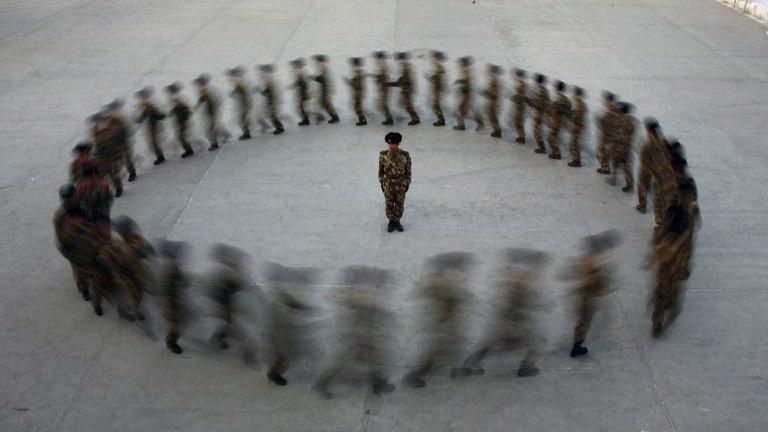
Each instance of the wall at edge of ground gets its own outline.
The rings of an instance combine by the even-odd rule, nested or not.
[[[744,13],[766,25],[768,25],[768,0],[717,0],[717,1]]]

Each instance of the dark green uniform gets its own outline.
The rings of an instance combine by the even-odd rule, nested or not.
[[[548,140],[550,148],[550,152],[549,157],[553,159],[561,159],[560,142],[560,132],[565,121],[569,118],[572,108],[569,98],[561,92],[557,92],[555,100],[551,104],[548,111],[549,127]]]
[[[399,220],[402,216],[404,209],[404,203],[406,192],[408,191],[411,180],[411,160],[408,152],[401,150],[394,152],[387,150],[380,152],[379,163],[379,181],[385,198],[386,206],[386,215],[389,220]]]
[[[581,141],[587,116],[588,108],[583,98],[575,95],[572,100],[572,107],[571,124],[569,148],[571,155],[571,163],[578,166],[581,164]]]

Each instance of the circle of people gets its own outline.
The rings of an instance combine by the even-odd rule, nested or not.
[[[179,340],[189,326],[192,307],[187,293],[191,278],[185,269],[188,244],[164,239],[154,246],[142,236],[136,222],[125,216],[112,219],[110,213],[113,197],[121,197],[123,168],[128,171],[128,182],[136,179],[130,128],[122,113],[122,101],[116,100],[89,118],[91,140],[74,146],[69,182],[60,189],[61,204],[53,220],[59,250],[70,263],[80,296],[91,303],[96,315],[103,315],[103,298],[112,302],[121,318],[147,326],[149,318],[144,304],[151,284],[166,328],[165,345],[175,354],[183,353]],[[481,364],[486,355],[520,349],[525,352],[516,374],[521,377],[538,375],[537,359],[541,338],[536,329],[536,313],[540,308],[538,284],[549,257],[541,251],[511,248],[503,250],[497,272],[495,313],[489,317],[484,334],[466,357],[466,318],[472,296],[467,279],[475,261],[470,253],[448,252],[427,259],[414,293],[427,303],[423,326],[428,341],[415,366],[403,377],[404,386],[422,388],[430,370],[447,366],[451,379],[484,373]],[[256,362],[256,352],[240,317],[237,298],[248,290],[258,292],[262,309],[260,321],[264,331],[258,354],[268,360],[267,378],[277,385],[286,385],[288,368],[306,355],[314,333],[301,323],[317,312],[305,294],[316,276],[316,269],[267,264],[264,275],[270,296],[249,282],[245,253],[231,245],[215,244],[211,256],[216,266],[207,279],[208,297],[220,322],[209,343],[222,351],[237,341],[246,364]],[[655,226],[645,266],[656,273],[649,301],[653,336],[659,338],[681,312],[684,283],[690,276],[695,232],[700,225],[696,188],[680,142],[665,137],[656,119],[645,118],[645,137],[639,151],[636,210],[645,214],[648,193],[652,194]],[[339,339],[333,354],[312,387],[324,397],[331,398],[330,383],[339,372],[352,370],[364,373],[374,394],[393,391],[385,362],[392,317],[386,306],[393,280],[390,270],[364,266],[342,268],[338,290],[332,294]],[[552,98],[544,74],[533,74],[531,86],[526,70],[513,69],[512,120],[517,143],[526,145],[526,117],[531,110],[535,153],[547,153],[551,159],[561,159],[560,135],[569,131],[570,167],[581,167],[581,140],[588,117],[584,89],[572,85],[569,98],[565,82],[554,81]],[[203,108],[207,122],[208,150],[215,151],[230,135],[219,125],[219,98],[209,86],[210,77],[204,74],[193,80],[200,96],[194,109],[183,99],[181,83],[165,87],[171,109],[165,114],[154,101],[152,88],[147,87],[135,93],[139,102],[136,124],[146,124],[147,142],[155,155],[155,166],[166,161],[160,137],[162,120],[172,116],[183,159],[195,154],[188,137],[193,110]],[[609,260],[611,250],[621,241],[616,232],[608,231],[583,238],[583,251],[561,275],[573,281],[572,295],[576,317],[570,357],[588,354],[584,341],[603,297],[613,291]],[[392,88],[399,88],[399,104],[410,116],[409,126],[421,124],[413,103],[415,80],[409,52],[394,54],[400,70],[396,79],[390,78],[388,54],[378,51],[373,54],[375,73],[365,73],[363,58],[350,58],[351,77],[345,79],[350,88],[357,126],[365,126],[368,120],[363,109],[367,77],[373,78],[378,95],[377,105],[386,126],[396,123],[388,104]],[[599,133],[596,151],[598,173],[609,175],[609,183],[615,184],[618,170],[624,173],[626,193],[634,190],[633,144],[637,126],[632,105],[604,91],[602,113],[595,118]],[[503,136],[498,116],[502,100],[501,66],[487,65],[487,86],[479,93],[485,100],[482,112],[472,107],[474,89],[472,57],[458,58],[456,130],[466,130],[465,121],[473,117],[479,132],[489,122],[494,139]],[[320,124],[328,114],[331,125],[340,121],[332,102],[332,83],[326,55],[315,55],[316,75],[306,76],[304,59],[292,60],[299,126],[310,126],[310,115]],[[276,135],[284,132],[273,65],[260,65],[260,86],[250,89],[243,66],[228,70],[243,140],[251,138],[252,94],[263,95],[264,111]],[[433,68],[427,75],[435,127],[446,126],[442,99],[446,88],[445,53],[433,51],[428,54]],[[311,82],[316,82],[318,112],[309,109]],[[265,120],[259,120],[264,133],[270,126]]]

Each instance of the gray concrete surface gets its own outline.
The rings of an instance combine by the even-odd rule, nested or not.
[[[768,424],[767,319],[768,228],[765,184],[768,51],[765,28],[712,0],[646,0],[394,1],[390,0],[182,1],[6,0],[0,4],[0,278],[0,431],[281,431],[490,430],[558,431],[761,431]],[[556,261],[545,282],[549,308],[545,328],[548,340],[539,378],[514,379],[515,357],[490,362],[487,375],[459,383],[438,376],[427,389],[398,391],[378,400],[355,386],[343,386],[336,401],[322,401],[308,390],[317,361],[298,366],[291,385],[277,389],[265,380],[263,370],[244,367],[233,354],[218,355],[194,345],[178,357],[110,313],[98,319],[76,295],[67,264],[55,250],[50,220],[57,203],[57,187],[65,181],[68,151],[84,132],[83,119],[114,96],[127,96],[143,84],[163,85],[211,71],[221,92],[227,87],[219,72],[234,65],[278,62],[286,85],[286,61],[321,51],[331,56],[337,78],[346,73],[344,58],[380,49],[422,51],[431,48],[542,72],[588,89],[594,109],[600,90],[610,89],[636,104],[640,115],[654,115],[685,144],[699,187],[704,221],[683,316],[662,341],[651,340],[645,307],[650,275],[639,269],[651,228],[650,218],[633,212],[633,200],[605,184],[592,169],[573,170],[510,143],[474,133],[432,129],[422,80],[419,105],[426,123],[419,127],[398,126],[414,159],[414,181],[407,203],[404,234],[387,235],[374,171],[384,127],[355,128],[341,84],[336,99],[344,117],[341,125],[297,129],[291,120],[284,136],[263,135],[181,162],[174,153],[167,165],[152,168],[141,137],[136,144],[144,159],[138,179],[116,203],[114,213],[133,215],[150,238],[170,237],[192,242],[196,272],[206,270],[206,246],[215,241],[231,242],[250,252],[256,280],[263,261],[323,268],[319,294],[332,293],[338,268],[358,262],[395,269],[399,289],[393,301],[401,321],[393,375],[397,380],[412,361],[418,336],[405,330],[414,314],[402,300],[429,254],[451,250],[471,250],[482,260],[475,277],[481,298],[498,248],[530,245],[552,252]],[[571,320],[555,273],[581,236],[611,227],[622,231],[626,241],[617,252],[619,291],[609,299],[613,317],[593,337],[590,357],[578,362],[567,357]]]

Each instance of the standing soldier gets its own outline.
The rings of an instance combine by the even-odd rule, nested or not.
[[[135,122],[138,124],[147,123],[147,141],[156,157],[153,165],[158,165],[164,163],[165,159],[160,142],[160,136],[162,132],[161,121],[165,119],[165,114],[160,111],[151,99],[153,92],[152,87],[145,87],[137,92],[136,95],[140,102],[139,107],[139,115]]]
[[[486,98],[485,113],[486,118],[490,124],[492,129],[491,137],[498,138],[502,138],[502,133],[498,118],[499,105],[501,94],[501,85],[499,80],[499,76],[502,72],[501,67],[495,65],[489,64],[487,69],[488,75],[488,84],[482,95]]]
[[[165,89],[168,94],[169,100],[173,108],[169,111],[169,115],[174,118],[175,122],[177,139],[184,150],[180,157],[185,158],[193,155],[193,150],[187,139],[189,128],[189,122],[192,112],[189,106],[181,95],[181,89],[182,87],[180,83],[174,83],[167,86]]]
[[[301,126],[306,126],[310,124],[309,116],[306,110],[306,104],[309,99],[309,85],[305,76],[304,69],[305,61],[300,58],[290,61],[292,67],[293,67],[295,78],[293,85],[291,87],[296,91],[296,104],[298,113],[301,119],[298,125]]]
[[[274,82],[273,75],[274,67],[271,65],[260,65],[259,68],[262,86],[259,93],[265,98],[265,111],[269,117],[274,129],[273,134],[278,135],[284,132],[284,127],[279,119],[278,108],[280,101],[277,87]]]
[[[446,123],[441,105],[442,99],[442,95],[445,85],[445,77],[446,73],[443,64],[446,57],[444,53],[440,51],[434,50],[431,53],[433,69],[427,78],[431,86],[431,99],[433,112],[437,120],[433,124],[433,126],[445,126]]]
[[[362,68],[363,62],[362,58],[358,57],[354,57],[349,60],[352,71],[352,78],[345,80],[350,87],[353,105],[353,109],[358,119],[356,126],[363,126],[367,124],[367,120],[365,115],[363,103],[365,94],[365,75]]]
[[[574,86],[573,90],[572,105],[571,128],[570,132],[571,134],[569,146],[571,156],[571,160],[567,165],[571,167],[581,167],[581,141],[587,116],[588,109],[584,99],[584,91],[581,87]]]
[[[399,149],[399,145],[402,139],[402,135],[396,132],[390,132],[385,137],[385,141],[388,145],[389,149],[380,152],[378,177],[385,198],[386,208],[386,215],[389,220],[387,231],[392,233],[395,229],[402,233],[404,229],[400,222],[404,209],[404,202],[411,180],[411,160],[408,152]]]
[[[210,287],[208,295],[212,299],[216,306],[219,320],[223,321],[210,340],[221,350],[229,349],[228,339],[232,338],[237,339],[243,351],[244,360],[250,358],[250,351],[245,341],[245,335],[236,322],[237,316],[237,298],[239,293],[246,288],[245,254],[234,247],[222,244],[218,244],[213,247],[212,256],[216,263],[216,268],[212,273],[209,281]]]
[[[618,102],[617,107],[620,115],[616,120],[616,128],[615,137],[610,149],[612,166],[608,184],[615,185],[617,174],[620,169],[624,172],[625,186],[622,191],[627,192],[631,192],[634,185],[634,181],[632,167],[632,145],[636,128],[636,119],[631,115],[632,108],[631,104],[624,102]]]
[[[220,129],[218,123],[218,112],[219,102],[217,97],[208,86],[210,80],[210,76],[206,74],[202,74],[195,79],[193,83],[197,86],[199,97],[194,109],[195,111],[203,105],[208,121],[207,133],[210,144],[208,150],[213,151],[219,149],[218,137],[222,136],[224,142],[228,139],[229,135]]]
[[[521,249],[506,249],[504,253],[504,261],[497,286],[500,298],[495,302],[497,310],[478,349],[466,359],[460,371],[456,371],[453,375],[475,375],[484,373],[481,361],[494,349],[504,351],[522,348],[526,351],[517,371],[519,377],[535,376],[540,372],[536,365],[538,336],[535,317],[537,310],[541,308],[540,295],[536,285],[542,274],[548,257],[540,251]]]
[[[413,104],[414,83],[412,69],[409,61],[410,55],[405,52],[396,53],[396,58],[399,62],[401,75],[397,81],[390,83],[391,86],[400,88],[400,104],[410,116],[411,118],[407,125],[417,125],[421,123]]]
[[[413,388],[421,388],[425,386],[424,375],[428,373],[436,363],[455,365],[459,360],[466,337],[465,320],[467,316],[470,303],[470,292],[467,287],[468,279],[473,261],[471,254],[463,252],[451,252],[437,255],[427,261],[427,271],[415,293],[415,297],[427,300],[429,304],[426,308],[427,321],[425,331],[427,335],[426,348],[415,366],[404,376],[403,384]]]
[[[378,107],[385,119],[382,123],[382,125],[390,125],[395,124],[389,108],[389,74],[387,62],[387,54],[383,51],[377,51],[373,53],[376,65],[376,72],[372,75],[378,91]]]
[[[607,91],[603,93],[603,101],[604,109],[602,115],[598,117],[596,122],[599,134],[596,150],[596,155],[598,167],[597,172],[601,174],[610,174],[608,147],[613,140],[616,129],[616,120],[618,116],[615,104],[616,100],[616,95]]]
[[[512,97],[513,107],[513,123],[517,136],[515,141],[520,144],[526,144],[525,123],[525,111],[526,105],[530,103],[528,96],[528,86],[526,80],[526,72],[521,69],[515,69],[513,73],[515,82],[515,92]]]
[[[565,277],[575,281],[575,286],[571,289],[571,294],[575,299],[575,307],[577,315],[577,323],[574,329],[573,344],[570,354],[572,358],[587,354],[588,349],[583,346],[590,326],[595,315],[600,308],[600,299],[613,291],[613,283],[608,261],[610,251],[618,244],[619,240],[618,234],[614,231],[607,231],[602,233],[586,237],[582,241],[583,254],[575,261],[567,271]]]
[[[319,104],[328,114],[331,117],[328,122],[332,124],[339,122],[339,118],[335,109],[332,104],[331,97],[332,93],[333,93],[332,80],[327,64],[327,57],[324,55],[315,55],[313,58],[315,62],[317,70],[317,74],[313,78],[319,85]]]
[[[84,177],[83,169],[86,163],[91,159],[92,149],[93,145],[89,142],[80,142],[73,148],[72,152],[73,158],[70,163],[70,182],[75,183]]]
[[[534,81],[536,84],[536,89],[530,101],[530,105],[534,112],[533,117],[533,136],[537,145],[535,152],[539,154],[544,154],[546,152],[542,128],[546,115],[549,110],[550,102],[549,90],[546,86],[547,78],[543,75],[538,73],[534,75]]]
[[[86,270],[93,265],[92,258],[93,250],[89,248],[83,249],[82,240],[94,242],[94,239],[87,239],[89,223],[84,218],[74,198],[74,188],[72,184],[66,184],[60,188],[59,192],[61,200],[61,207],[55,211],[53,222],[57,245],[60,252],[70,263],[78,291],[85,301],[90,301],[90,281]]]
[[[167,240],[163,240],[159,248],[162,261],[158,277],[162,307],[162,311],[166,324],[166,329],[165,343],[169,350],[176,354],[181,354],[184,350],[177,344],[188,318],[189,308],[184,294],[189,282],[188,278],[182,268],[187,248],[185,243]]]
[[[230,96],[235,99],[239,113],[239,122],[241,127],[242,133],[238,140],[246,140],[251,138],[250,131],[250,114],[252,106],[252,102],[250,92],[244,78],[245,72],[245,67],[239,66],[229,70],[226,73],[232,84],[232,89]]]
[[[471,68],[473,61],[471,57],[463,57],[458,60],[459,68],[459,77],[454,83],[458,88],[459,99],[457,113],[457,124],[452,128],[455,130],[465,130],[465,119],[469,117],[472,110],[472,93],[473,85]],[[475,119],[477,124],[476,129],[478,131],[484,128],[483,122],[479,115],[475,112]]]
[[[558,160],[561,159],[560,140],[560,132],[564,123],[567,121],[570,116],[572,108],[570,100],[564,93],[566,86],[562,81],[556,81],[554,86],[556,91],[555,98],[548,109],[549,129],[548,140],[550,148],[549,158]]]

